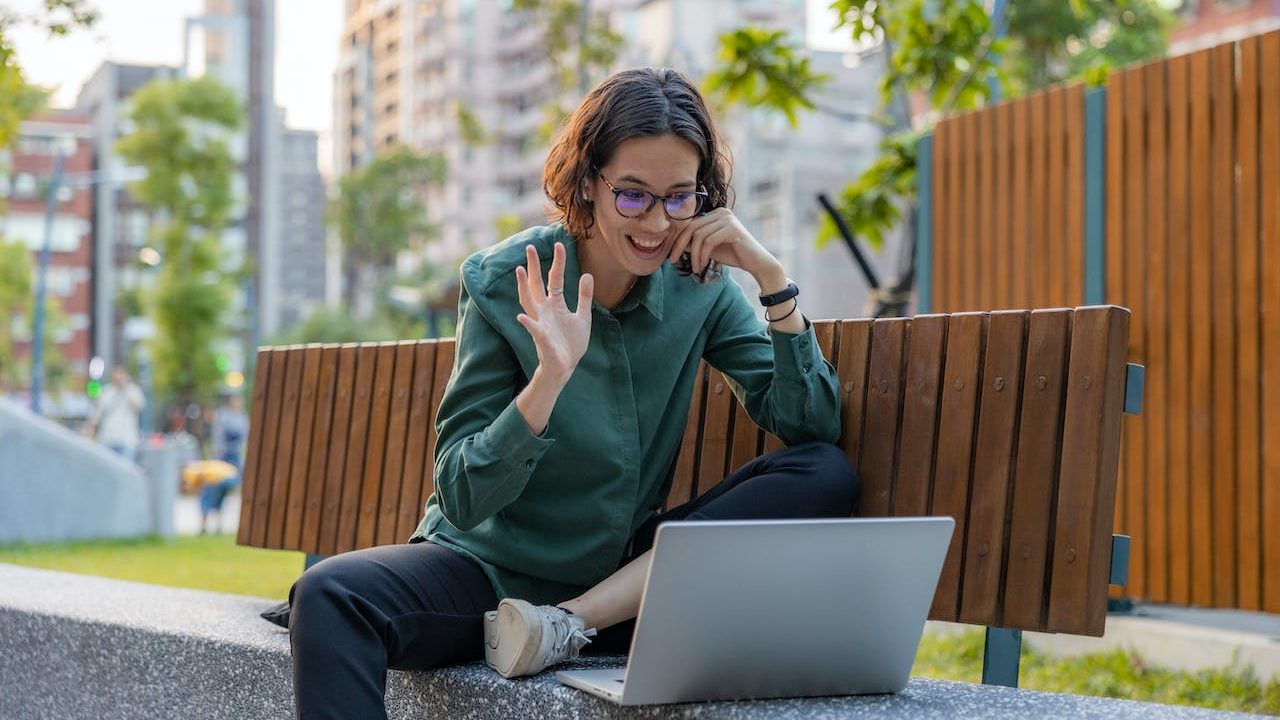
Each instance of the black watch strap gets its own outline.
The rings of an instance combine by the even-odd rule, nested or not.
[[[768,295],[760,295],[759,300],[762,306],[769,307],[776,305],[796,297],[799,293],[799,287],[792,281],[788,280],[787,286],[782,290],[776,293]]]

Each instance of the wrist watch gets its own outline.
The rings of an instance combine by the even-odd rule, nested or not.
[[[796,297],[799,293],[799,288],[794,282],[789,279],[787,285],[784,289],[772,294],[759,296],[759,300],[762,306],[767,307],[771,307]]]

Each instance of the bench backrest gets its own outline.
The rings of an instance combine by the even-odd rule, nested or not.
[[[843,396],[843,448],[863,479],[859,516],[951,515],[957,523],[931,612],[930,618],[1018,629],[1102,635],[1105,617],[1129,322],[1127,309],[1104,305],[1088,308],[929,315],[898,319],[815,322],[820,346],[839,374]],[[433,484],[434,416],[454,360],[451,339],[392,343],[294,346],[259,350],[238,539],[242,545],[296,550],[323,555],[406,540],[416,525]],[[667,505],[675,506],[709,490],[733,468],[782,444],[752,424],[719,372],[703,364]]]

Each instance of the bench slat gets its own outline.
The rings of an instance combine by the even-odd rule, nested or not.
[[[388,434],[392,389],[395,373],[396,352],[394,343],[380,343],[376,350],[373,391],[370,400],[370,411],[356,535],[355,547],[368,547],[375,544],[380,495],[384,480],[389,440]]]
[[[930,515],[952,515],[956,523],[954,534],[942,569],[930,616],[938,620],[954,620],[958,618],[960,584],[967,526],[967,512],[976,405],[982,347],[986,328],[986,316],[981,313],[952,314],[948,320],[947,347],[936,465]]]
[[[960,619],[964,622],[987,625],[999,624],[1006,542],[1008,500],[1015,442],[1024,351],[1023,346],[1027,313],[1023,311],[991,312],[980,389],[980,405],[965,556]]]
[[[714,368],[709,368],[708,372],[703,435],[700,443],[699,466],[694,498],[704,493],[725,479],[729,444],[729,434],[733,395],[723,374]]]
[[[348,446],[342,484],[342,494],[339,507],[338,528],[334,551],[340,553],[357,547],[356,538],[363,488],[365,458],[369,444],[369,421],[374,391],[373,384],[376,371],[378,347],[374,345],[359,345],[357,350],[350,422],[348,430]]]
[[[394,350],[395,370],[392,381],[390,406],[382,486],[378,503],[375,545],[385,545],[403,541],[408,538],[397,534],[397,522],[404,463],[415,355],[414,350],[415,342],[396,343]]]
[[[841,322],[837,370],[842,394],[842,436],[839,445],[846,455],[852,467],[857,467],[861,453],[867,379],[867,370],[870,351],[870,334],[872,322],[868,320],[854,320]]]
[[[905,319],[876,320],[872,327],[872,341],[865,410],[869,422],[864,429],[862,454],[859,469],[862,484],[857,514],[864,516],[879,517],[889,515],[894,471],[894,459],[899,425],[902,369],[907,329],[910,321]]]
[[[905,386],[903,394],[902,427],[898,453],[898,471],[894,480],[893,499],[893,514],[901,516],[921,516],[927,514],[932,481],[936,431],[939,413],[939,397],[945,344],[946,315],[918,316],[911,321]]]
[[[317,550],[317,554],[330,555],[337,553],[337,542],[346,474],[347,457],[350,452],[350,426],[356,371],[359,355],[358,346],[354,344],[343,344],[338,350],[336,377],[334,389],[334,414],[329,441],[330,455],[326,469],[322,519]]]
[[[707,369],[704,363],[696,374],[692,393],[690,413],[681,443],[671,487],[662,509],[667,510],[689,501],[696,483],[699,434],[704,403],[704,378]]]
[[[263,454],[262,449],[267,434],[266,415],[268,389],[274,386],[270,375],[272,351],[268,348],[260,348],[256,355],[256,371],[250,406],[250,426],[252,430],[247,441],[244,476],[241,489],[242,495],[241,516],[237,531],[237,545],[250,545],[253,539],[251,530],[254,524],[254,501],[258,496],[259,478],[271,476],[258,472],[258,464]]]
[[[1052,538],[1057,487],[1062,405],[1065,388],[1065,371],[1072,313],[1068,310],[1038,310],[1031,313],[1019,432],[1019,445],[1014,478],[1008,561],[1004,602],[1004,621],[1007,627],[1042,627],[1047,589],[1048,548]]]
[[[278,362],[284,378],[278,404],[271,414],[276,419],[274,426],[278,431],[271,447],[271,473],[265,476],[271,479],[271,492],[266,498],[264,519],[266,536],[261,540],[264,547],[279,548],[284,538],[284,506],[289,496],[289,461],[293,460],[293,428],[297,420],[298,388],[302,381],[302,356],[291,347],[281,351]]]
[[[1062,456],[1071,459],[1061,470],[1052,565],[1052,579],[1048,626],[1051,631],[1101,636],[1104,630],[1115,494],[1115,478],[1119,453],[1119,427],[1122,415],[1129,316],[1128,310],[1113,307],[1077,311],[1073,328],[1063,435]],[[1106,347],[1105,354],[1089,349]]]
[[[455,357],[455,344],[451,341],[432,341],[437,344],[429,418],[427,452],[423,468],[423,481],[417,506],[421,514],[429,497],[434,491],[434,456],[437,437],[435,421],[446,388],[451,375]]]
[[[406,442],[395,534],[396,541],[403,541],[410,537],[421,518],[425,504],[419,504],[420,491],[427,464],[431,463],[428,449],[433,421],[431,406],[437,342],[421,342],[414,346],[414,352],[410,408],[406,431]]]
[[[751,419],[744,406],[735,399],[732,403],[733,409],[733,433],[731,443],[731,451],[729,464],[730,472],[733,472],[761,454],[762,446],[762,432]]]
[[[314,391],[315,395],[315,411],[311,442],[311,459],[306,480],[306,497],[302,528],[297,549],[314,553],[318,550],[324,506],[325,485],[330,457],[336,444],[332,442],[332,435],[339,349],[337,345],[325,345],[320,348],[319,370]]]
[[[311,443],[316,410],[316,386],[318,381],[321,346],[314,345],[292,350],[292,354],[301,355],[302,368],[300,381],[296,427],[291,459],[284,532],[281,547],[294,550],[299,546],[304,517],[307,487],[310,476],[310,466],[315,459],[311,450]]]

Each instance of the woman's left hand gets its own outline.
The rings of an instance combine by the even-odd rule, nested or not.
[[[758,278],[780,271],[781,267],[777,259],[762,246],[746,229],[729,208],[717,208],[703,215],[688,221],[678,234],[669,257],[673,264],[683,252],[689,252],[693,271],[699,274],[712,259],[731,267],[737,267]]]

